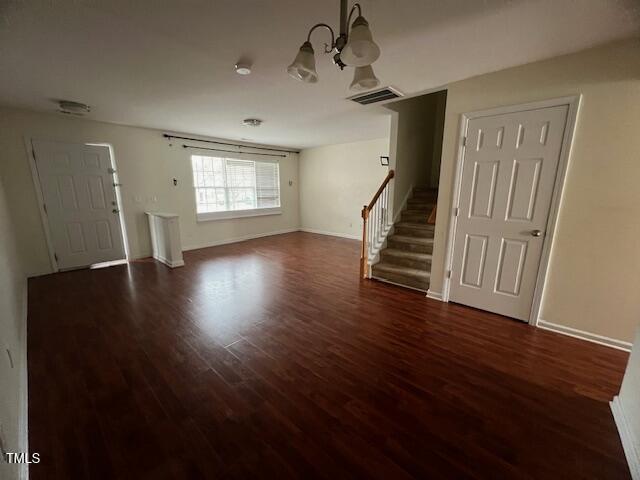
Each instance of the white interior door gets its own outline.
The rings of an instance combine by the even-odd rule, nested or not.
[[[468,122],[466,147],[463,162],[458,215],[454,244],[450,294],[450,300],[526,321],[530,315],[549,211],[552,198],[568,111],[568,105],[476,118]]]
[[[105,146],[38,141],[33,141],[38,176],[42,191],[50,234],[59,268],[64,269],[84,267],[97,263],[125,259],[125,254],[123,238],[109,148]]]

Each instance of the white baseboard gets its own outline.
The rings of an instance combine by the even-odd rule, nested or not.
[[[187,246],[182,247],[182,251],[187,251],[211,247],[229,244],[236,243],[253,239],[282,234],[295,232],[299,230],[298,228],[293,228],[291,229],[287,229],[275,231],[261,233],[232,238],[221,240],[204,242]]]
[[[591,342],[626,351],[631,351],[632,343],[599,335],[546,321],[538,318],[537,326],[541,328]]]
[[[35,278],[43,276],[53,274],[51,273],[56,273],[52,270],[44,272],[27,273],[26,277],[29,278]]]
[[[441,292],[439,292],[433,291],[429,289],[427,292],[426,297],[432,299],[440,301],[443,301],[443,296]]]
[[[170,267],[171,268],[181,267],[185,265],[184,261],[183,260],[175,261],[171,261],[163,257],[158,255],[159,256],[153,256],[153,258],[162,263]]]
[[[314,229],[306,228],[300,228],[299,231],[310,233],[332,236],[350,239],[357,240],[361,240],[361,236],[357,235],[341,233]]]
[[[628,421],[621,401],[617,395],[610,403],[610,407],[618,430],[630,470],[632,479],[635,480],[640,480],[640,451],[637,449],[640,444],[640,439],[635,438],[633,431]]]
[[[410,286],[395,282],[379,277],[377,277],[369,275],[369,278],[374,280],[393,285],[417,291],[425,294],[425,290]]]

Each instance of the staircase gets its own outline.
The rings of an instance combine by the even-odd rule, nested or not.
[[[402,211],[400,221],[393,224],[393,234],[387,237],[387,246],[380,251],[380,261],[372,266],[372,278],[424,291],[428,290],[430,279],[430,273],[433,249],[434,225],[428,222],[435,206],[437,199],[437,190],[424,187],[415,187],[412,196],[408,201],[406,209]]]

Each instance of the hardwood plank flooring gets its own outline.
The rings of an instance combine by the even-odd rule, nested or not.
[[[42,461],[30,468],[32,479],[192,479],[245,478],[500,479],[622,479],[630,477],[608,402],[619,390],[628,354],[539,329],[493,314],[427,299],[421,293],[372,281],[358,281],[359,244],[353,241],[305,233],[293,233],[185,253],[185,267],[172,270],[149,259],[127,265],[57,274],[30,280],[28,336],[30,451],[40,453]]]

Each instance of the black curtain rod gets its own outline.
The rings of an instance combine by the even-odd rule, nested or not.
[[[183,148],[187,149],[188,148],[198,149],[202,150],[222,152],[229,153],[238,154],[257,155],[266,156],[281,157],[285,157],[288,155],[281,154],[259,153],[232,151],[220,149],[201,147],[190,145],[183,144]],[[176,138],[178,137],[173,137]]]
[[[168,139],[178,139],[201,142],[210,143],[221,145],[232,146],[243,148],[271,151],[289,153],[301,153],[297,150],[290,150],[271,148],[254,146],[223,142],[187,137],[172,135],[164,133],[163,136]]]

